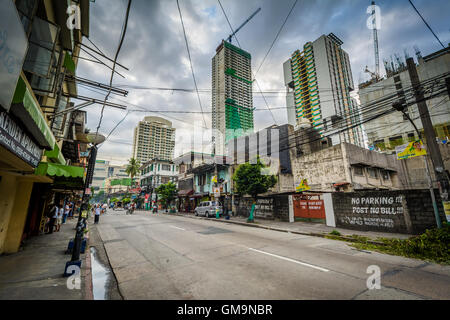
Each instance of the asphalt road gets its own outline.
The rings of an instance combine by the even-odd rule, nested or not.
[[[100,222],[96,227],[103,243],[111,266],[116,277],[120,292],[125,299],[346,299],[450,299],[450,267],[433,264],[418,260],[356,250],[343,242],[315,237],[298,235],[237,225],[206,220],[136,211],[133,215],[125,215],[124,211],[110,211],[101,217]],[[368,289],[367,280],[373,273],[367,273],[368,266],[379,266],[381,289]]]

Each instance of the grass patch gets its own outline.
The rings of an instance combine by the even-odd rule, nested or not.
[[[450,223],[443,223],[443,227],[440,229],[435,228],[426,230],[423,234],[407,239],[390,239],[384,238],[376,239],[384,245],[375,244],[365,241],[354,243],[352,246],[358,249],[371,250],[389,254],[402,256],[424,260],[442,264],[450,264]]]

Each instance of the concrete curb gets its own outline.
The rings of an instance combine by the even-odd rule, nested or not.
[[[275,231],[288,233],[295,234],[311,236],[325,238],[333,240],[338,240],[348,242],[354,242],[356,243],[361,242],[354,238],[342,236],[332,236],[335,238],[327,238],[327,236],[331,236],[327,233],[304,232],[278,228],[255,224],[237,221],[227,220],[223,220],[212,218],[206,218],[195,216],[186,215],[178,213],[167,213],[163,212],[163,214],[172,215],[178,215],[176,216],[186,217],[194,219],[199,219],[220,222],[226,223],[230,223],[244,226],[258,228]],[[367,243],[385,246],[385,243],[379,242],[372,240],[367,240]]]
[[[92,273],[92,269],[90,253],[89,236],[90,231],[88,226],[88,231],[85,235],[86,239],[87,237],[85,252],[85,260],[86,264],[85,275],[85,300],[94,300],[93,295],[93,290]]]

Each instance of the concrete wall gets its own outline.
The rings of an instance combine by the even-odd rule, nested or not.
[[[274,196],[262,197],[258,197],[255,209],[254,216],[255,218],[270,219],[275,219],[283,221],[289,221],[289,195],[272,195]],[[253,201],[253,199],[249,197],[235,197],[236,209],[235,214],[241,216],[248,217],[250,212]]]
[[[400,233],[417,234],[423,232],[425,229],[435,227],[436,223],[429,190],[418,190],[384,191],[365,191],[345,193],[331,193],[335,222],[336,226],[344,228],[357,230]],[[442,221],[446,221],[441,200],[438,191],[435,189],[435,194]]]
[[[335,191],[332,185],[333,183],[344,182],[344,181],[349,182],[346,177],[346,169],[344,165],[341,145],[336,145],[316,152],[298,157],[292,157],[292,166],[294,179],[294,183],[299,183],[301,179],[307,179],[312,191]]]

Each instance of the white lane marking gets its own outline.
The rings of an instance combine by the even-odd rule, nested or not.
[[[329,272],[330,270],[320,267],[306,263],[302,262],[296,260],[281,256],[270,253],[255,249],[251,248],[247,248],[250,250],[264,254],[278,258],[284,260],[299,264],[305,266],[309,267],[325,272]]]
[[[170,227],[174,228],[185,231],[185,229],[179,227],[173,226],[170,225]]]

